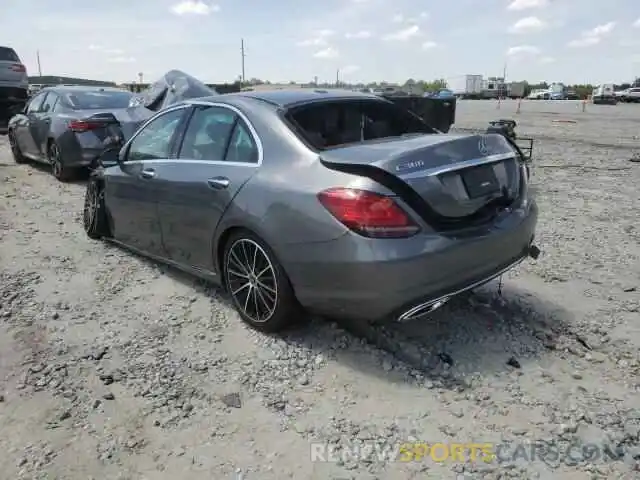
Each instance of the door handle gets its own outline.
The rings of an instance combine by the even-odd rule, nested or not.
[[[145,169],[140,173],[140,177],[147,179],[149,179],[154,178],[156,174],[154,170],[152,169]]]
[[[216,189],[226,189],[230,184],[230,182],[228,178],[224,177],[213,177],[215,178],[208,179],[207,182],[210,187]]]

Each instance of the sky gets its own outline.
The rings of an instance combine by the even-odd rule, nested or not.
[[[640,0],[453,0],[446,2],[407,0],[239,0],[111,0],[102,2],[75,0],[1,0],[0,44],[14,47],[32,76],[38,74],[36,51],[40,53],[42,74],[131,82],[142,72],[144,81],[153,81],[172,68],[183,70],[207,83],[232,82],[242,74],[241,38],[245,46],[245,79],[256,78],[278,82],[336,81],[336,76],[344,82],[403,82],[409,78],[430,80],[441,78],[453,83],[468,74],[500,77],[506,64],[507,80],[556,81],[570,84],[632,81],[640,72]]]

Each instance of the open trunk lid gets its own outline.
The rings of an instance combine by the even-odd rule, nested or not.
[[[363,143],[357,145],[327,150],[321,153],[321,162],[329,168],[369,177],[393,191],[435,228],[445,230],[484,223],[518,200],[523,192],[523,170],[516,149],[501,135],[495,134],[479,135],[423,135],[405,138]]]

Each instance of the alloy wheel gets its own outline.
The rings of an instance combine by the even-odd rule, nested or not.
[[[275,269],[265,250],[257,243],[251,239],[243,238],[235,241],[228,251],[226,258],[225,270],[229,292],[237,305],[248,318],[257,323],[267,322],[274,314],[278,300],[278,288]]]
[[[52,143],[49,149],[49,160],[51,164],[52,170],[53,175],[57,178],[61,177],[62,169],[62,165],[60,159],[59,150],[56,144]]]
[[[11,130],[8,134],[8,137],[11,150],[14,155],[15,155],[19,154],[17,145],[14,134]]]
[[[88,186],[87,195],[86,193],[83,215],[84,225],[86,232],[93,228],[95,222],[97,217],[99,205],[99,193],[97,184],[94,182],[90,182]]]

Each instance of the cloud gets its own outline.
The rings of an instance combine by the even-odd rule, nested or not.
[[[183,0],[183,1],[172,6],[171,11],[175,14],[180,16],[187,15],[208,15],[221,9],[218,5],[208,4],[200,0]]]
[[[633,27],[640,28],[640,16],[632,25]]]
[[[372,35],[371,32],[364,30],[363,30],[351,33],[347,33],[345,34],[345,38],[350,39],[366,39],[371,38]]]
[[[519,20],[509,28],[509,32],[517,34],[529,33],[538,32],[544,30],[548,26],[545,22],[534,16],[529,16],[531,17],[526,17]]]
[[[113,63],[135,63],[136,59],[133,57],[119,56],[114,57],[108,58],[108,62]]]
[[[305,47],[312,46],[325,46],[328,44],[327,39],[329,37],[335,35],[335,31],[328,29],[321,29],[316,31],[315,31],[313,36],[307,39],[297,42],[297,46]]]
[[[335,49],[331,47],[327,47],[326,49],[321,50],[317,52],[313,55],[315,58],[328,59],[336,58],[339,56],[339,52]]]
[[[598,44],[602,41],[603,37],[609,34],[615,28],[616,24],[614,21],[599,25],[590,30],[583,32],[581,37],[573,40],[568,43],[569,47],[577,48],[590,46]]]
[[[427,41],[422,44],[422,48],[425,50],[433,49],[433,48],[437,47],[437,43],[433,41]]]
[[[574,48],[579,48],[586,47],[598,44],[602,41],[600,37],[584,37],[582,38],[576,39],[569,42],[567,46]]]
[[[341,75],[349,75],[354,73],[360,70],[360,67],[356,65],[347,65],[339,69]]]
[[[423,11],[416,16],[412,16],[408,17],[400,13],[396,14],[392,17],[392,23],[416,24],[426,20],[430,18],[429,12]]]
[[[321,37],[323,38],[335,35],[335,31],[334,31],[330,29],[322,29],[315,32],[317,37]]]
[[[399,41],[406,41],[416,36],[420,35],[420,29],[417,25],[413,25],[393,33],[385,35],[383,38],[384,40]]]
[[[616,24],[615,22],[609,22],[605,24],[599,25],[588,31],[583,34],[584,36],[593,37],[600,37],[605,35],[611,32],[614,28]]]
[[[536,55],[540,54],[540,49],[537,47],[529,45],[521,45],[512,47],[507,50],[507,55],[512,57],[530,55]]]
[[[548,6],[549,2],[548,0],[514,0],[508,5],[507,9],[514,11],[519,11],[527,9],[540,8]]]
[[[124,55],[124,51],[120,49],[117,49],[107,48],[103,46],[94,44],[90,44],[88,48],[90,51],[99,52],[109,55],[120,56]]]
[[[546,56],[541,58],[540,57],[539,63],[544,64],[548,64],[555,63],[556,59],[552,57],[548,56]]]
[[[318,46],[323,46],[327,45],[327,42],[325,38],[319,37],[315,37],[317,38],[311,38],[303,40],[297,43],[296,45],[301,47]]]

